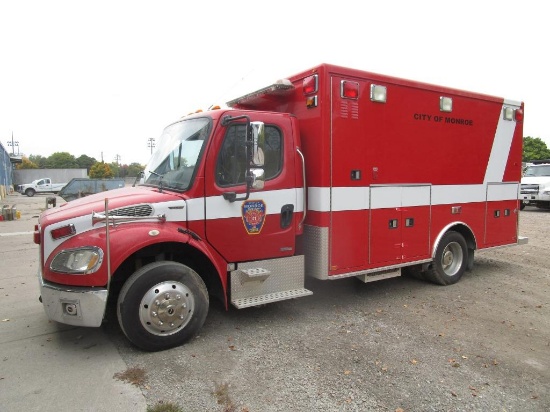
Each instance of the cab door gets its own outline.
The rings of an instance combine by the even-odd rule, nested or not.
[[[295,253],[296,215],[301,207],[302,199],[297,188],[297,179],[294,158],[295,149],[291,121],[288,116],[265,115],[254,115],[252,120],[265,122],[265,139],[264,158],[265,184],[263,190],[252,190],[248,199],[231,201],[223,197],[224,193],[235,192],[238,200],[246,195],[245,173],[246,169],[246,123],[242,121],[231,122],[226,126],[219,125],[215,132],[213,141],[207,156],[205,177],[206,195],[205,208],[207,241],[229,262],[238,262],[290,256]]]

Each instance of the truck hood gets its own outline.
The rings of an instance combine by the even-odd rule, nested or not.
[[[61,221],[87,215],[91,216],[92,212],[101,213],[105,212],[105,199],[108,199],[108,205],[109,211],[117,209],[139,205],[152,205],[159,203],[175,202],[176,201],[183,202],[183,197],[172,192],[165,191],[161,193],[157,188],[143,187],[130,187],[126,188],[121,188],[95,194],[71,201],[64,204],[59,207],[46,210],[40,215],[39,220],[40,224],[44,226]]]

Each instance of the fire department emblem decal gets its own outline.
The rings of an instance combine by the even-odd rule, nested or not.
[[[252,200],[243,202],[242,207],[242,216],[244,225],[246,230],[248,234],[259,234],[263,226],[265,221],[266,211],[266,205],[263,200]]]

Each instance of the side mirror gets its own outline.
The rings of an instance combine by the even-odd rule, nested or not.
[[[265,174],[264,169],[260,168],[254,168],[256,169],[251,169],[250,172],[252,177],[252,181],[251,188],[255,190],[261,190],[264,188],[265,180]]]
[[[263,167],[265,161],[264,157],[265,137],[265,128],[263,122],[251,122],[250,126],[252,134],[252,158],[250,166],[255,167]]]

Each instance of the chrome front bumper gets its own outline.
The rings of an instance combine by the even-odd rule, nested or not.
[[[45,311],[49,319],[60,323],[78,326],[91,327],[100,327],[104,316],[108,294],[108,290],[103,288],[77,287],[72,287],[48,283],[39,274],[39,283],[42,303]]]

